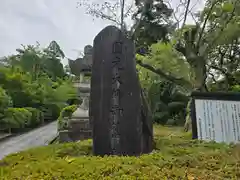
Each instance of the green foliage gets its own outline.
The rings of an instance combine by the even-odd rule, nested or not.
[[[54,100],[52,101],[57,103],[61,102],[65,102],[66,104],[67,100],[72,99],[77,99],[77,89],[72,86],[74,85],[70,82],[65,81],[61,83],[54,91],[53,98],[55,98],[51,100]]]
[[[152,84],[148,92],[148,97],[150,102],[150,106],[153,112],[153,117],[155,122],[164,125],[170,120],[175,118],[177,115],[177,118],[179,122],[174,121],[175,124],[183,124],[185,113],[185,108],[187,104],[188,100],[188,97],[182,93],[180,89],[172,83],[164,81],[160,82],[156,82]]]
[[[61,109],[64,108],[71,99],[77,99],[77,91],[73,86],[71,79],[68,79],[65,75],[61,61],[64,55],[59,46],[54,40],[47,48],[41,49],[39,44],[35,45],[22,46],[22,49],[17,49],[17,54],[5,58],[0,61],[4,61],[4,66],[0,66],[0,116],[5,109],[5,113],[6,117],[0,117],[0,126],[8,126],[9,129],[16,128],[35,127],[44,121],[51,120],[56,120],[59,116]],[[22,108],[25,108],[30,111],[31,117],[30,119],[26,117],[24,123],[22,121],[22,115],[18,117],[19,111],[23,111]],[[14,108],[7,109],[10,105]],[[23,114],[24,117],[27,113]]]
[[[12,101],[11,97],[7,95],[6,91],[1,87],[0,88],[0,123],[1,127],[0,125],[0,130],[4,130],[8,128],[6,123],[5,123],[3,119],[4,117],[4,112],[7,108],[12,106]]]
[[[236,92],[240,92],[240,85],[236,85],[232,87],[232,91]]]
[[[1,120],[10,126],[10,128],[18,129],[20,128],[24,128],[26,126],[30,125],[31,121],[32,113],[26,109],[24,108],[7,108],[4,112],[4,118]]]
[[[165,2],[156,0],[150,2],[149,0],[148,2],[141,0],[135,0],[135,4],[137,9],[133,14],[132,19],[137,22],[139,20],[139,16],[142,16],[142,20],[135,32],[135,40],[137,52],[140,54],[145,54],[148,52],[149,48],[152,44],[156,43],[161,40],[166,41],[168,41],[168,36],[170,32],[172,29],[173,25],[170,19],[173,12],[173,11]]]
[[[58,118],[61,111],[61,109],[65,106],[59,106],[58,104],[52,103],[47,103],[49,104],[45,104],[41,107],[40,108],[41,111],[44,112],[44,119],[47,120],[56,120]]]
[[[12,106],[12,102],[11,97],[7,95],[6,91],[1,87],[0,88],[0,112],[1,114],[4,110],[5,109],[10,106]]]
[[[156,69],[161,69],[161,71],[168,75],[171,75],[180,78],[182,78],[188,81],[191,81],[191,70],[188,63],[186,61],[174,48],[171,44],[172,43],[165,43],[159,42],[151,45],[149,55],[145,56],[142,56],[138,55],[137,58],[139,58],[145,63],[149,64]],[[158,75],[158,79],[162,77]]]
[[[62,109],[62,110],[59,117],[58,118],[58,128],[59,130],[63,130],[67,128],[68,126],[68,121],[71,117],[73,113],[77,110],[77,105],[70,105],[72,106],[68,106]]]
[[[35,80],[44,72],[45,73],[54,80],[58,78],[63,78],[65,74],[61,60],[64,56],[64,55],[58,44],[54,41],[52,41],[48,47],[44,49],[40,49],[40,44],[34,45],[36,46],[32,45],[22,46],[22,49],[17,49],[18,54],[11,57],[15,60],[8,62],[13,66],[18,65],[22,67],[25,72],[30,72],[31,74],[32,79]]]
[[[44,117],[43,112],[35,108],[29,107],[24,108],[27,109],[30,113],[31,111],[31,119],[27,125],[29,127],[34,127],[42,123],[44,119],[43,119]]]
[[[68,106],[62,109],[64,110],[61,111],[61,115],[59,116],[64,117],[71,117],[72,114],[74,114],[72,113],[76,111],[77,107],[77,105],[70,105],[72,106]]]
[[[228,145],[211,142],[206,142],[191,140],[191,134],[182,132],[180,128],[172,127],[173,128],[159,126],[155,126],[154,130],[154,134],[156,145],[156,149],[150,154],[144,155],[137,157],[112,156],[98,157],[91,155],[92,144],[90,140],[74,143],[58,144],[36,148],[10,155],[0,161],[1,177],[3,180],[16,179],[47,179],[45,180],[54,179],[113,179],[154,179],[158,180],[167,179],[212,179],[216,180],[229,179],[239,179],[239,160],[240,155],[239,146]]]

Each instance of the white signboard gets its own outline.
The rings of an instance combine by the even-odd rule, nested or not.
[[[215,100],[209,100],[195,99],[196,119],[197,131],[198,135],[198,139],[210,141],[222,142],[229,143],[233,142],[234,143],[240,142],[240,101]]]

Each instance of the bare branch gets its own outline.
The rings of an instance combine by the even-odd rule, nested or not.
[[[208,13],[204,21],[203,26],[201,29],[197,43],[196,48],[199,49],[200,44],[203,34],[204,31],[207,24],[207,22],[211,14],[214,7],[218,1],[216,0],[212,3],[212,4],[209,11],[208,12]]]
[[[147,12],[148,8],[147,10],[147,6],[150,2],[151,4],[153,0],[145,0],[144,2],[142,11],[139,19],[137,19],[135,23],[132,27],[131,29],[130,36],[133,40],[134,39],[136,38],[134,37],[137,30],[139,28],[142,21],[144,17],[144,14]]]
[[[187,0],[186,10],[185,11],[183,23],[181,27],[181,30],[185,25],[186,21],[189,10],[189,8],[191,0]]]
[[[119,6],[119,2],[114,3],[116,4],[110,5],[110,4],[106,2],[100,6],[100,4],[96,3],[91,3],[93,4],[85,3],[87,2],[83,0],[80,2],[78,2],[78,7],[82,7],[81,6],[85,7],[87,12],[85,13],[92,15],[94,17],[99,18],[99,17],[103,19],[108,20],[118,25],[121,25],[121,21],[118,20],[118,16],[116,12],[116,11]],[[103,12],[106,11],[110,12],[110,15],[106,15],[108,14]]]
[[[125,29],[124,28],[124,10],[125,4],[125,0],[120,0],[121,2],[121,30]]]
[[[208,73],[211,77],[212,80],[216,83],[217,83],[217,79],[216,81],[214,73],[208,72]]]
[[[175,19],[177,27],[178,29],[179,27],[179,25],[183,18],[182,15],[184,14],[180,14],[178,19],[176,14],[179,12],[179,8],[182,6],[185,6],[185,4],[181,3],[179,4],[178,5],[176,9],[172,14],[174,19]],[[165,3],[170,7],[168,8],[174,9],[169,1],[165,1]]]
[[[229,74],[226,69],[222,68],[218,66],[212,65],[207,66],[211,69],[217,70],[218,71],[225,75],[228,75]]]
[[[133,14],[132,8],[133,10],[133,4],[131,4],[127,9],[125,15],[124,13],[124,17],[127,17],[131,14]]]
[[[163,72],[161,69],[157,68],[157,69],[148,64],[142,62],[141,60],[137,59],[136,62],[137,64],[146,69],[151,71],[152,72],[157,74],[165,79],[170,81],[180,86],[191,89],[192,87],[191,83],[183,78],[177,78],[171,75],[169,75]]]

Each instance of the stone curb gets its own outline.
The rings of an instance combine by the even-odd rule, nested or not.
[[[59,134],[58,132],[56,136],[55,136],[50,140],[45,143],[48,145],[53,144],[54,141],[58,138]]]
[[[10,134],[10,135],[0,138],[0,142],[2,142],[8,139],[16,136],[21,135],[22,134]]]

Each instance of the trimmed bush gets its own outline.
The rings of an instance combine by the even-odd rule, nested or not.
[[[31,119],[27,125],[29,127],[35,127],[43,122],[44,118],[43,120],[44,116],[43,118],[43,112],[42,112],[39,110],[35,108],[29,107],[24,108],[27,109],[32,114]]]
[[[72,115],[74,111],[75,112],[77,108],[77,105],[70,105],[72,106],[68,106],[64,108],[63,108],[60,114],[61,117],[69,117],[69,119]]]
[[[31,121],[32,113],[26,109],[24,108],[7,108],[4,112],[4,116],[3,120],[8,126],[9,130],[12,129],[16,129],[25,128]]]
[[[96,157],[91,155],[91,140],[74,143],[58,144],[36,148],[21,152],[16,154],[12,154],[0,161],[1,178],[4,180],[17,179],[27,179],[36,180],[40,179],[45,180],[56,179],[73,180],[71,179],[84,180],[93,180],[98,179],[119,180],[123,179],[130,180],[153,180],[176,179],[184,179],[188,180],[199,179],[219,180],[226,179],[240,179],[240,147],[230,145],[213,143],[213,142],[208,143],[194,140],[191,140],[191,134],[182,132],[180,128],[170,128],[158,126],[154,128],[155,134],[156,150],[150,154],[137,157],[128,157],[114,156]]]
[[[68,126],[68,119],[70,119],[72,115],[76,110],[77,109],[77,105],[70,105],[72,106],[68,106],[62,109],[61,113],[60,111],[60,116],[58,118],[58,128],[59,130],[63,130],[67,128]]]

